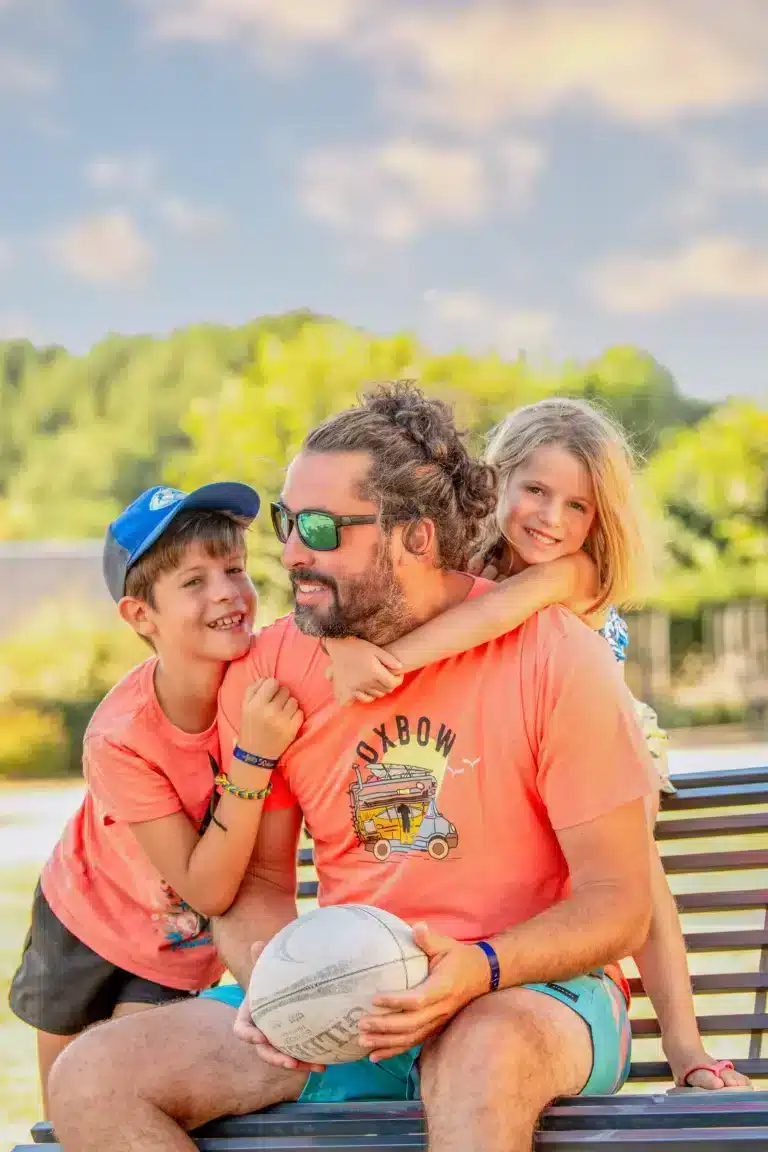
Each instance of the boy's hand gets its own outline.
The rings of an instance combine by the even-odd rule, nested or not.
[[[402,663],[387,651],[359,638],[351,637],[343,639],[326,639],[325,645],[331,664],[325,675],[333,684],[334,695],[338,703],[345,704],[355,701],[369,703],[387,694],[403,682]]]
[[[277,759],[295,738],[304,720],[304,715],[286,687],[282,687],[276,679],[257,679],[247,687],[242,707],[238,743],[244,750],[267,759]]]

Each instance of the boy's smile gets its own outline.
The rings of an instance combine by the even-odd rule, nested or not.
[[[256,591],[245,569],[246,556],[243,551],[214,556],[200,541],[192,541],[187,548],[181,563],[175,570],[162,574],[156,581],[154,591],[155,608],[147,610],[153,629],[152,638],[159,653],[167,646],[191,660],[211,660],[227,662],[242,656],[248,650],[257,603]]]

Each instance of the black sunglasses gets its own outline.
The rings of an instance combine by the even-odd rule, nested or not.
[[[272,502],[271,507],[271,519],[276,536],[281,543],[286,544],[295,524],[300,539],[311,551],[331,551],[337,549],[340,543],[339,532],[340,527],[371,524],[377,523],[378,516],[374,514],[338,516],[322,510],[305,509],[295,513],[291,512],[281,502]]]

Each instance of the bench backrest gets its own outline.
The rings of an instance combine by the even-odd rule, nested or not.
[[[685,933],[700,1027],[708,1050],[716,1056],[729,1057],[761,1087],[768,1088],[768,780],[768,766],[738,771],[705,772],[676,776],[677,795],[663,797],[656,837]],[[632,1073],[625,1092],[648,1091],[653,1083],[671,1078],[660,1044],[658,1024],[631,959],[622,964],[632,987],[633,1057]],[[309,910],[317,905],[317,880],[312,861],[311,841],[305,836],[299,851],[299,910]]]

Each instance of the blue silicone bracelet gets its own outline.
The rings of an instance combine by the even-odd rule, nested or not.
[[[500,967],[498,957],[492,946],[487,941],[477,941],[476,944],[485,954],[489,962],[490,970],[491,974],[490,979],[490,990],[494,991],[498,989],[500,981]]]
[[[277,766],[278,760],[264,758],[246,751],[236,744],[233,751],[233,757],[249,765],[262,767],[266,769],[273,769]]]

